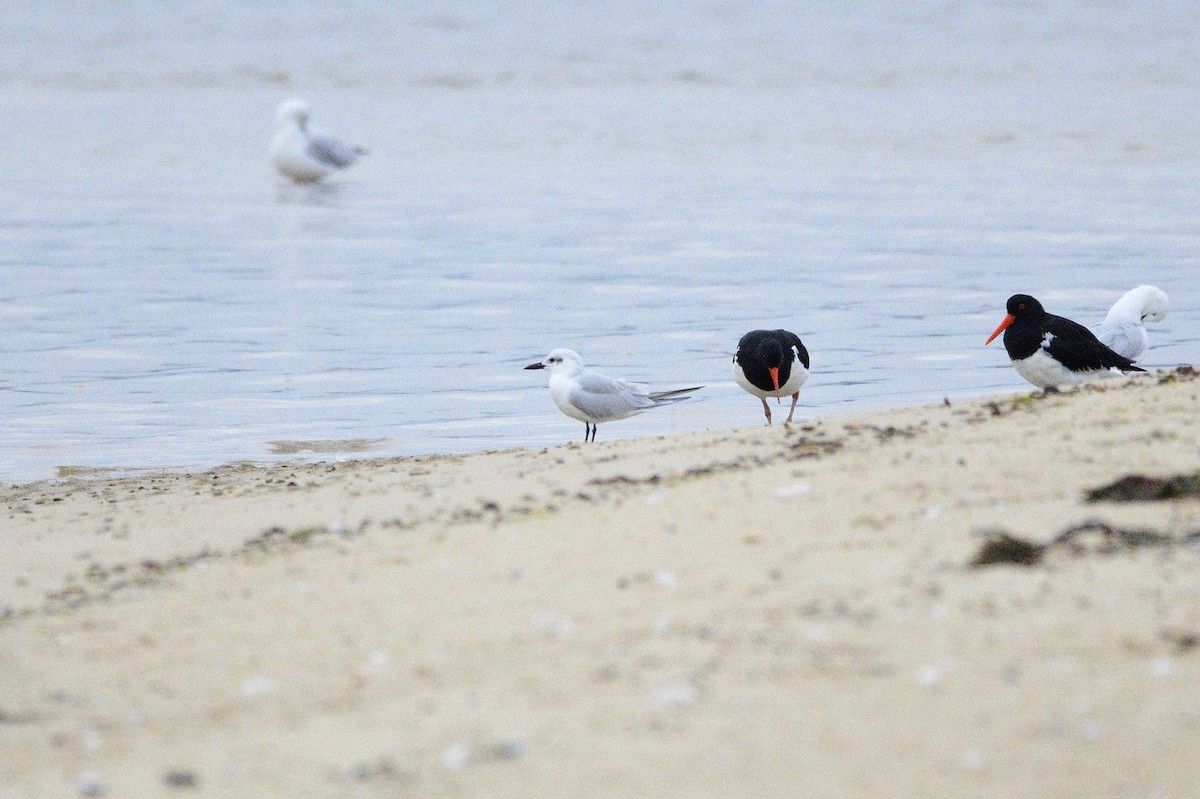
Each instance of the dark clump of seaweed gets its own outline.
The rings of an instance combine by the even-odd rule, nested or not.
[[[1182,474],[1164,478],[1137,474],[1126,475],[1108,485],[1086,491],[1085,498],[1087,502],[1109,501],[1114,502],[1139,502],[1171,500],[1192,497],[1200,498],[1200,472],[1190,474]]]
[[[1011,564],[1031,566],[1040,562],[1046,550],[1046,546],[1015,537],[1003,530],[985,531],[988,536],[973,559],[969,563],[970,567],[975,568],[1003,564]]]
[[[1062,549],[1078,556],[1091,553],[1110,554],[1148,547],[1194,546],[1200,542],[1200,530],[1177,535],[1144,528],[1126,528],[1115,526],[1101,520],[1091,519],[1066,528],[1047,543],[1038,543],[1015,536],[1003,529],[984,530],[985,540],[968,565],[973,568],[1005,564],[1032,566],[1039,564],[1051,550]]]

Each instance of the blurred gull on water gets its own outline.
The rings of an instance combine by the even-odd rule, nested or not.
[[[336,171],[349,167],[366,151],[360,147],[347,145],[323,132],[308,128],[309,108],[304,100],[293,98],[282,103],[276,111],[276,133],[270,145],[271,161],[278,171],[296,183],[314,183]]]

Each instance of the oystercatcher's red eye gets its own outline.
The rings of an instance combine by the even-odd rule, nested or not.
[[[1022,304],[1019,304],[1018,309],[1025,309],[1026,305],[1024,303],[1020,303]]]

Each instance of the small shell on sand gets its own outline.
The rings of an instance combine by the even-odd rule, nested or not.
[[[243,681],[241,688],[243,695],[250,697],[276,693],[280,690],[277,683],[266,677],[262,676],[254,676]]]
[[[91,773],[84,773],[79,775],[78,791],[81,796],[90,797],[100,797],[107,795],[107,788],[97,774]]]
[[[448,771],[454,772],[461,771],[470,762],[471,756],[471,748],[464,742],[459,741],[449,745],[443,750],[441,761],[444,768]]]

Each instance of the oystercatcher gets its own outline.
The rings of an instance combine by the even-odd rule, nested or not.
[[[594,441],[598,423],[624,419],[651,408],[672,404],[685,399],[703,386],[648,393],[644,386],[605,376],[585,369],[580,356],[572,350],[559,348],[552,351],[541,361],[525,366],[526,370],[546,370],[550,373],[549,386],[552,399],[561,412],[570,417],[585,422],[585,441]]]
[[[1114,374],[1113,370],[1141,372],[1145,371],[1100,342],[1092,332],[1078,323],[1046,312],[1040,302],[1030,295],[1018,294],[1007,299],[1007,315],[985,343],[989,344],[1003,331],[1005,348],[1017,372],[1030,383],[1042,389],[1055,389],[1059,386],[1076,383],[1108,374]]]
[[[291,99],[281,104],[276,113],[277,131],[270,145],[271,161],[278,171],[298,184],[316,182],[337,170],[349,167],[366,150],[360,147],[349,146],[326,134],[308,128],[309,107],[302,99]]]
[[[808,378],[810,361],[808,352],[798,336],[786,330],[753,330],[740,339],[733,361],[733,376],[738,385],[761,400],[768,425],[772,424],[772,414],[765,398],[792,395],[792,404],[785,424],[791,422],[798,399],[799,390]]]
[[[1142,285],[1126,293],[1113,305],[1104,321],[1096,330],[1097,337],[1103,344],[1134,362],[1145,352],[1149,345],[1149,338],[1143,324],[1147,322],[1159,322],[1167,315],[1169,304],[1167,295],[1155,286]]]

